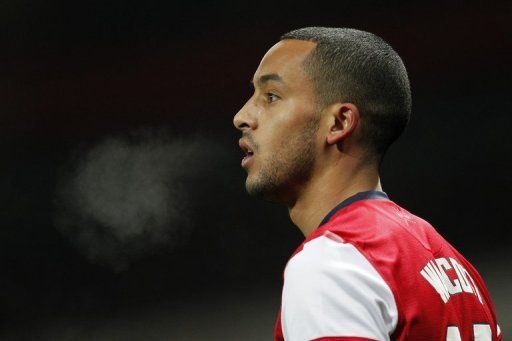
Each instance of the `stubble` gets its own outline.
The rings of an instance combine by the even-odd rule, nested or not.
[[[274,153],[262,161],[262,167],[254,180],[245,182],[247,191],[250,195],[272,201],[286,201],[285,197],[289,196],[290,192],[299,185],[305,182],[310,178],[315,160],[315,139],[318,129],[320,120],[318,115],[313,115],[309,122],[305,125],[301,132],[296,133],[283,141]]]

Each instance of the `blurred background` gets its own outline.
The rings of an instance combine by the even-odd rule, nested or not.
[[[299,232],[289,221],[286,208],[247,197],[244,187],[245,173],[239,166],[241,156],[231,118],[251,94],[249,82],[262,56],[284,32],[304,26],[340,26],[368,30],[386,39],[403,58],[409,72],[413,90],[413,116],[407,131],[390,150],[381,169],[384,189],[394,201],[428,220],[478,268],[490,288],[506,338],[512,336],[512,285],[510,219],[512,102],[510,80],[512,3],[508,2],[453,2],[441,5],[425,1],[339,1],[331,3],[299,1],[274,3],[134,1],[101,1],[19,0],[0,2],[0,176],[0,339],[22,340],[270,340],[280,300],[282,271],[289,256],[303,239]]]

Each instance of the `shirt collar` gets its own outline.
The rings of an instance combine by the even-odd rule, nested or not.
[[[369,191],[360,192],[346,199],[340,203],[335,207],[326,215],[322,221],[319,226],[321,226],[328,222],[338,211],[357,201],[369,199],[389,199],[386,193],[382,191],[373,190]]]

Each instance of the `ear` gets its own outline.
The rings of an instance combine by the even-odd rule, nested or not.
[[[329,120],[330,124],[329,131],[327,138],[327,143],[332,145],[343,141],[353,133],[359,122],[360,117],[358,108],[353,103],[337,103],[330,106],[328,115],[330,116]]]

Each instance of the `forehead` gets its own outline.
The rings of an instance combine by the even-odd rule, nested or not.
[[[297,40],[282,40],[269,49],[262,59],[259,66],[254,75],[254,80],[257,81],[261,76],[271,74],[277,74],[282,78],[284,83],[292,83],[304,79],[306,75],[303,69],[302,64],[305,59],[317,44],[309,41]]]

